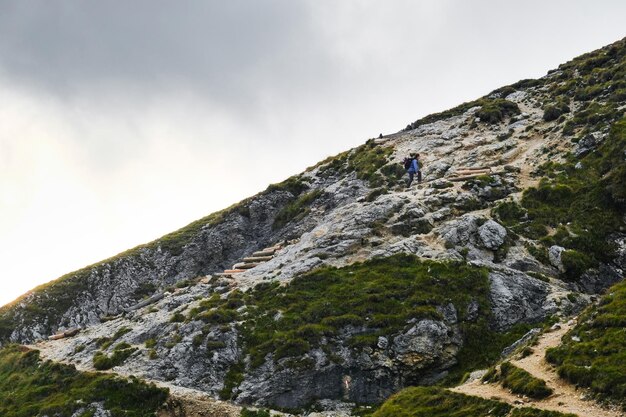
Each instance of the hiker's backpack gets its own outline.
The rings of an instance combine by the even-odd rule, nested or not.
[[[412,164],[413,158],[404,158],[403,163],[403,165],[405,170],[409,170],[410,169]]]

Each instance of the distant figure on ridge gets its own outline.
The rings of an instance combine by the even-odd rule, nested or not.
[[[415,174],[417,174],[418,182],[421,184],[422,178],[419,161],[419,154],[411,154],[409,158],[405,158],[403,162],[404,167],[408,174],[409,178],[407,184],[408,189],[413,181]]]

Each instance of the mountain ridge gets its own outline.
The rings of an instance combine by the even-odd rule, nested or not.
[[[61,278],[0,309],[0,341],[34,344],[46,358],[69,363],[87,371],[103,367],[179,386],[199,388],[213,396],[245,404],[297,410],[330,401],[378,403],[407,385],[457,382],[465,372],[496,362],[502,349],[532,329],[546,327],[557,318],[578,313],[602,291],[622,279],[626,258],[624,139],[626,88],[626,43],[626,39],[570,61],[539,80],[525,80],[498,89],[481,98],[411,123],[403,130],[334,156],[221,212],[214,213],[160,239]],[[412,151],[423,154],[425,182],[407,190],[403,183],[401,159]],[[217,275],[238,260],[279,242],[284,244],[273,257],[242,273]],[[78,336],[45,342],[53,332],[76,327],[83,328]],[[133,309],[142,299],[158,294],[161,298],[147,299],[149,303]]]

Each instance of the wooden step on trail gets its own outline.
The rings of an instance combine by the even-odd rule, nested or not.
[[[49,340],[57,340],[65,338],[72,337],[78,334],[81,330],[80,328],[72,328],[67,330],[66,330],[55,334],[48,337]]]
[[[459,169],[455,171],[454,172],[458,174],[461,173],[473,174],[474,173],[486,173],[491,172],[491,169],[472,170],[463,170]]]
[[[476,171],[487,170],[491,170],[491,167],[460,167],[456,169],[460,171]]]
[[[243,270],[251,269],[261,264],[259,263],[249,263],[241,262],[241,263],[234,264],[232,269],[245,269]]]
[[[252,256],[255,257],[272,256],[274,255],[276,251],[274,250],[261,250],[263,251],[258,251],[253,253]]]
[[[283,248],[283,244],[278,244],[264,248],[261,250],[253,252],[253,254],[244,258],[239,262],[233,265],[232,269],[228,269],[221,273],[215,275],[222,276],[232,278],[233,273],[234,274],[242,273],[274,258],[275,253]],[[286,242],[284,244],[290,244],[296,242],[294,241]]]
[[[251,256],[253,257],[249,257],[243,258],[243,262],[247,263],[264,262],[268,261],[274,258],[272,257],[274,256]]]
[[[137,310],[141,308],[154,303],[164,298],[164,292],[160,292],[152,296],[147,299],[140,302],[130,307],[124,308],[122,308],[122,311],[127,313],[133,311]]]
[[[456,181],[463,181],[471,179],[474,179],[482,176],[486,174],[481,173],[480,174],[466,175],[461,176],[457,176],[449,177],[448,180],[451,181],[455,182]]]

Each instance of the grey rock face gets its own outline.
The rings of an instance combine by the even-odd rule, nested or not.
[[[505,358],[515,352],[518,348],[527,344],[537,335],[541,333],[541,328],[533,328],[524,335],[518,340],[509,346],[504,349],[501,354],[502,357]]]
[[[580,140],[577,144],[575,152],[575,156],[580,157],[584,156],[595,149],[599,144],[603,138],[604,135],[598,132],[594,132],[587,135]]]
[[[480,237],[482,244],[488,249],[492,250],[496,250],[503,244],[507,234],[506,229],[498,223],[492,220],[488,220],[488,221],[478,228],[478,233]]]
[[[456,355],[462,344],[462,338],[459,330],[442,322],[430,320],[421,320],[408,330],[392,338],[380,337],[376,349],[367,348],[360,352],[344,348],[334,354],[342,358],[341,364],[331,361],[324,351],[317,349],[304,356],[311,364],[309,369],[300,369],[274,365],[270,361],[248,375],[239,388],[237,400],[243,403],[253,403],[259,405],[277,405],[281,407],[299,407],[318,398],[336,398],[359,403],[377,403],[404,385],[403,381],[409,380],[413,383],[432,383],[445,376],[447,368],[456,363]]]
[[[490,286],[490,298],[493,314],[492,326],[499,331],[507,330],[517,323],[524,322],[539,322],[557,311],[557,305],[547,297],[550,293],[549,284],[516,271],[504,270],[493,271],[489,274]]]
[[[467,214],[460,217],[459,219],[449,222],[443,226],[439,232],[441,237],[447,245],[458,246],[463,246],[471,242],[471,239],[478,229],[478,217],[471,214]]]
[[[623,279],[623,271],[612,265],[600,264],[600,266],[596,269],[589,270],[582,275],[578,282],[580,289],[584,292],[590,294],[596,294],[602,292],[602,291]]]

